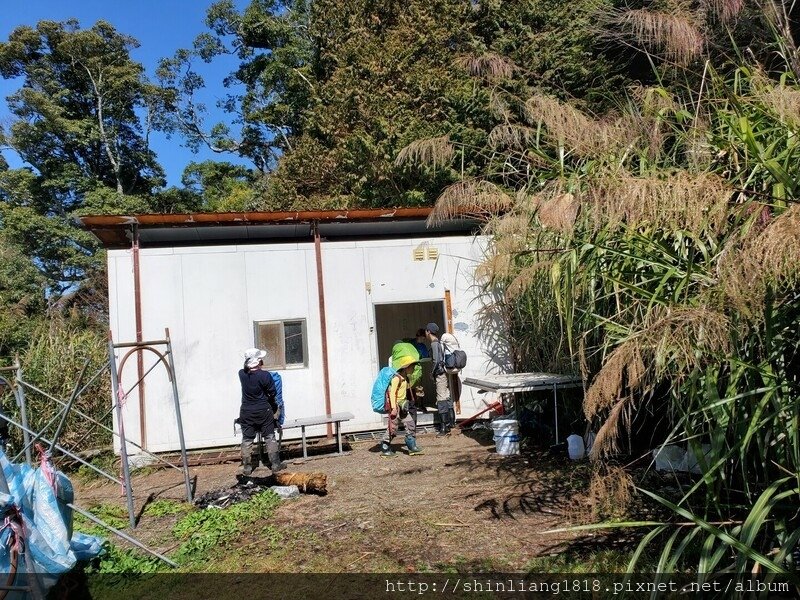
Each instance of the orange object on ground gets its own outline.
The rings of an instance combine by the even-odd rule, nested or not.
[[[503,414],[503,405],[501,401],[495,401],[484,409],[472,416],[458,424],[458,427],[462,428],[476,420],[480,416],[489,411],[494,409],[499,411],[499,414]]]

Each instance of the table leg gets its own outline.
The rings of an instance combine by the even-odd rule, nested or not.
[[[336,421],[335,426],[336,424],[336,433],[338,448],[338,453],[342,455],[342,443],[340,425],[341,421]]]
[[[305,426],[301,426],[302,445],[303,455],[303,459],[307,458],[307,454],[306,435],[305,430],[306,430]]]
[[[556,384],[553,384],[554,409],[555,431],[555,443],[557,444],[559,443],[558,426],[558,416],[557,395],[557,391]]]

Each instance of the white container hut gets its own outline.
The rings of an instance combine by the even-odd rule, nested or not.
[[[462,376],[479,376],[501,370],[508,350],[496,347],[495,334],[482,325],[480,292],[473,273],[484,255],[486,240],[475,235],[476,223],[465,218],[428,226],[429,209],[404,209],[304,212],[113,216],[82,217],[82,224],[99,238],[107,250],[111,333],[115,342],[162,339],[167,327],[171,337],[187,449],[222,447],[240,442],[231,425],[238,412],[240,396],[237,372],[243,364],[242,350],[254,346],[268,350],[266,366],[282,375],[287,418],[302,418],[348,411],[356,417],[342,425],[342,432],[369,431],[383,426],[382,416],[371,411],[370,391],[379,368],[387,363],[394,341],[414,336],[417,329],[432,321],[455,334],[470,358]],[[171,385],[163,369],[155,369],[124,403],[125,436],[151,451],[173,451],[179,449]],[[128,390],[156,360],[147,352],[139,365],[131,359],[122,376],[122,388]],[[464,387],[461,399],[461,416],[468,416],[486,406],[475,389]],[[327,434],[326,425],[309,429],[310,436]],[[299,436],[299,430],[289,430],[286,437]]]

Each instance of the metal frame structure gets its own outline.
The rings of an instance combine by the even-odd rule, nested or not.
[[[104,478],[123,487],[125,491],[130,527],[134,530],[136,526],[128,449],[129,444],[156,461],[183,472],[187,501],[193,502],[193,490],[190,479],[173,353],[169,330],[165,328],[165,339],[125,343],[114,343],[110,333],[108,341],[108,361],[83,384],[83,379],[89,364],[88,359],[83,366],[70,396],[66,401],[51,395],[25,379],[19,359],[15,356],[13,366],[0,367],[0,382],[9,388],[19,411],[20,422],[5,414],[0,406],[0,420],[17,428],[22,432],[24,447],[11,461],[16,461],[24,457],[27,463],[33,467],[32,447],[39,441],[49,446],[47,461],[55,450],[91,469]],[[121,403],[159,364],[163,365],[172,384],[173,399],[181,449],[182,466],[177,466],[125,437]],[[104,429],[120,440],[120,455],[122,470],[122,479],[114,476],[60,445],[58,441],[64,429],[68,417],[72,412],[90,422],[92,426]],[[98,420],[75,407],[75,402],[107,369],[110,373],[114,401],[110,410]],[[39,432],[32,430],[28,422],[26,390],[38,394],[59,407]],[[140,355],[147,351],[154,353],[158,360],[126,392],[121,388],[120,380],[127,360],[133,352]],[[174,562],[154,551],[138,540],[117,529],[78,506],[69,503],[70,508],[132,544],[171,565],[176,566]],[[101,422],[115,411],[119,427],[119,432]],[[54,434],[48,438],[45,433],[57,422]],[[117,350],[127,349],[118,362]],[[0,476],[0,492],[6,479]],[[9,379],[2,374],[9,372],[14,373]]]
[[[555,443],[559,444],[558,425],[558,407],[557,392],[558,388],[565,389],[583,387],[583,381],[581,377],[534,372],[532,373],[523,373],[487,375],[482,378],[467,378],[463,381],[463,385],[477,388],[480,390],[499,393],[504,398],[520,393],[533,391],[552,390],[553,396]],[[513,401],[513,411],[518,417],[516,402]]]
[[[114,343],[110,331],[108,340],[109,364],[114,402],[112,409],[116,411],[119,433],[110,431],[120,439],[120,455],[123,469],[124,485],[131,527],[135,529],[135,516],[133,506],[133,492],[131,482],[127,444],[131,444],[146,454],[166,464],[183,472],[188,503],[193,501],[193,492],[189,476],[188,463],[174,362],[172,346],[168,327],[165,331],[165,339],[145,341]],[[144,380],[159,364],[163,364],[172,385],[173,398],[182,459],[182,468],[177,466],[150,452],[138,444],[126,439],[122,411],[122,404],[127,395],[142,384]],[[121,386],[122,373],[127,360],[133,353],[137,353],[137,360],[145,350],[154,353],[158,359],[147,371],[143,373],[130,389],[124,391]],[[117,367],[116,350],[127,349]],[[157,348],[165,347],[163,352]],[[143,420],[143,414],[139,418]]]
[[[24,425],[11,419],[0,410],[0,418],[9,424],[20,428],[26,441],[25,447],[15,458],[25,455],[28,464],[32,465],[31,448],[39,440],[50,445],[49,450],[43,459],[49,461],[52,450],[57,450],[94,470],[103,476],[121,485],[122,482],[57,444],[57,440],[62,431],[70,409],[78,396],[91,382],[78,391],[80,381],[88,365],[88,360],[84,367],[67,405],[55,415],[39,433],[33,432],[27,425],[23,387],[26,383],[22,378],[22,370],[16,357],[14,367],[0,367],[0,372],[13,370],[17,377],[13,382],[0,375],[0,381],[8,386],[19,403],[20,412]],[[177,567],[176,563],[165,556],[153,550],[137,539],[113,527],[108,523],[73,503],[66,503],[69,508],[135,546],[173,567]],[[21,592],[29,594],[35,600],[43,599],[44,595],[35,576],[36,568],[27,545],[23,539],[22,558],[25,570],[29,574],[26,586],[17,586],[0,584],[0,592]],[[57,430],[52,440],[48,440],[42,435],[56,419],[60,419]],[[0,468],[0,492],[8,494],[9,489],[4,472]],[[13,519],[19,518],[13,513],[0,516]],[[95,377],[102,373],[101,369]]]

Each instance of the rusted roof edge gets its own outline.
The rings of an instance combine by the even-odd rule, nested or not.
[[[427,219],[430,215],[432,208],[419,208],[369,209],[334,211],[255,212],[207,213],[173,214],[109,215],[80,216],[79,221],[89,230],[131,226],[152,227],[208,226],[219,225],[247,225],[263,223],[291,223],[306,222],[359,221],[403,219]]]

